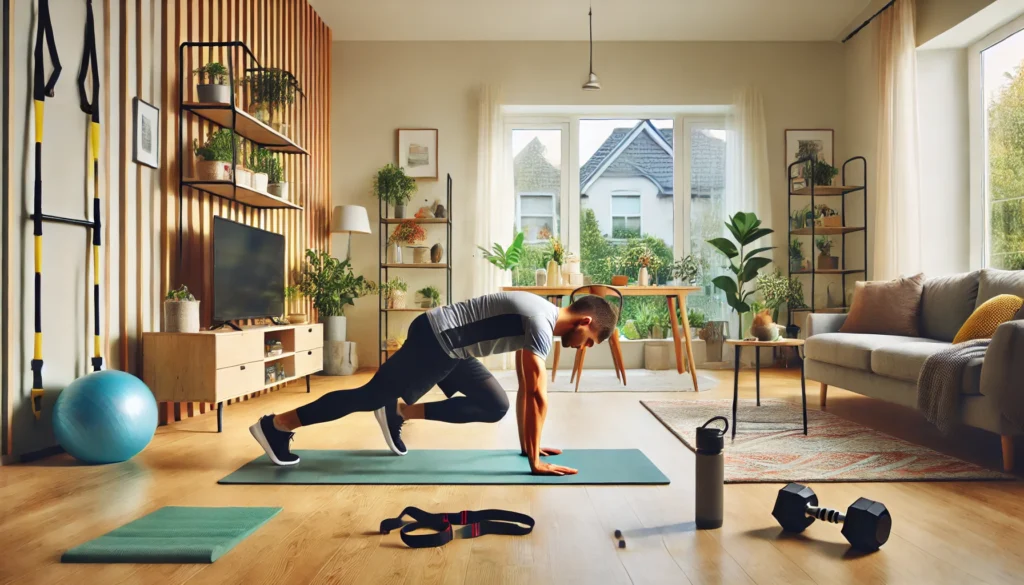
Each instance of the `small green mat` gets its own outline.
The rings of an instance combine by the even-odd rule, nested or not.
[[[212,563],[281,511],[279,507],[164,507],[97,538],[65,552],[60,560],[64,563]]]
[[[264,455],[248,463],[230,475],[220,480],[219,484],[363,484],[396,485],[519,484],[668,484],[669,480],[639,449],[596,449],[592,450],[566,450],[559,456],[545,457],[543,461],[579,469],[578,475],[556,476],[535,476],[531,474],[527,459],[514,450],[412,450],[403,457],[381,450],[302,450],[294,452],[302,459],[299,464],[292,466],[276,466]]]

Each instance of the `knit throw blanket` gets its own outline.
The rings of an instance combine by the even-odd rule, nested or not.
[[[924,414],[929,422],[935,425],[944,433],[949,433],[954,429],[959,421],[957,411],[964,370],[971,359],[984,356],[989,345],[990,339],[978,339],[954,345],[931,355],[922,366],[918,380],[918,407]]]

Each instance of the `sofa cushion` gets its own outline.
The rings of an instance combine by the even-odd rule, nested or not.
[[[977,308],[963,325],[952,342],[956,344],[977,339],[991,339],[1000,324],[1014,319],[1015,314],[1024,306],[1024,298],[1009,294],[1001,294],[990,299]]]
[[[1011,270],[983,269],[980,274],[978,295],[975,308],[979,307],[985,302],[996,296],[1003,294],[1010,294],[1020,297],[1024,297],[1024,270]]]
[[[923,273],[910,277],[903,277],[890,281],[856,282],[852,305],[845,321],[839,331],[844,333],[879,334],[915,337],[919,336]]]
[[[927,279],[923,284],[922,291],[920,323],[920,336],[927,338],[950,342],[975,309],[977,304],[981,271]]]
[[[932,341],[919,338],[889,335],[838,333],[828,333],[810,336],[805,343],[805,353],[807,358],[826,363],[871,372],[872,359],[871,355],[874,350],[884,347],[915,342],[927,342]],[[941,342],[933,341],[938,346],[949,346]]]
[[[884,346],[873,351],[871,355],[871,371],[878,375],[910,382],[916,383],[921,369],[928,357],[941,350],[951,347],[951,344],[932,340],[919,339],[919,340],[900,344]],[[967,395],[980,395],[980,381],[983,358],[976,358],[971,360],[965,370],[960,389],[961,393]]]

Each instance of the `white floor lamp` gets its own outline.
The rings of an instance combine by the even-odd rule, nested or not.
[[[336,316],[325,319],[328,325],[325,329],[325,347],[327,352],[324,363],[325,373],[329,375],[352,375],[358,367],[358,361],[356,357],[355,344],[346,341],[346,318],[342,316]],[[346,261],[351,261],[352,233],[371,234],[367,212],[364,207],[355,205],[340,205],[333,208],[331,227],[331,233],[348,233],[348,245],[346,255]]]

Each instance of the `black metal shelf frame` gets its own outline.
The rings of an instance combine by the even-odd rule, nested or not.
[[[202,188],[197,185],[198,181],[186,181],[184,175],[184,164],[186,112],[196,115],[213,124],[230,129],[233,135],[232,147],[231,173],[234,198],[226,198],[237,202],[237,185],[234,177],[238,161],[237,125],[238,119],[235,85],[235,49],[241,49],[243,65],[246,59],[256,66],[242,66],[241,71],[266,71],[246,44],[240,41],[208,42],[187,41],[179,44],[178,61],[178,81],[179,87],[178,104],[179,108],[178,125],[178,227],[178,262],[180,270],[183,252],[183,199],[185,187],[194,188],[223,199],[223,195]],[[184,66],[186,49],[210,49],[210,61],[214,60],[213,53],[214,49],[226,49],[230,102],[223,104],[211,104],[205,109],[223,109],[231,111],[231,126],[225,126],[195,111],[193,107],[185,105],[186,73]],[[289,72],[287,72],[296,90],[305,98],[296,78]],[[238,202],[245,205],[259,209],[279,209],[279,207],[264,207]],[[249,140],[259,146],[266,146],[256,141]]]
[[[453,180],[449,173],[446,180],[446,221],[442,223],[433,222],[423,224],[443,226],[446,232],[445,240],[446,246],[444,262],[447,266],[434,268],[438,270],[444,270],[446,286],[445,297],[445,304],[450,305],[452,301],[452,234],[453,230],[452,217]],[[384,221],[390,219],[398,219],[388,217],[387,203],[380,199],[379,204],[379,283],[387,283],[389,270],[402,270],[410,267],[389,268],[386,261],[387,249],[387,242],[389,235],[389,224]],[[389,321],[389,312],[386,308],[386,300],[383,295],[379,295],[378,336],[378,368],[388,357],[388,350],[386,346]],[[416,219],[414,218],[400,218],[404,219]]]
[[[788,320],[792,324],[794,312],[816,312],[816,281],[818,275],[839,276],[844,297],[842,306],[846,306],[846,278],[848,274],[864,273],[865,281],[868,277],[869,261],[867,249],[868,235],[868,220],[867,207],[868,191],[867,162],[865,156],[855,156],[846,160],[841,167],[841,188],[839,193],[818,193],[820,189],[834,190],[834,187],[815,186],[813,179],[818,161],[816,157],[806,157],[789,164],[787,168],[787,222],[788,226],[787,249],[787,276],[800,275],[809,275],[811,279],[811,290],[810,301],[804,309],[788,308]],[[860,192],[862,196],[863,226],[857,231],[845,232],[841,234],[828,234],[841,236],[841,259],[840,272],[824,272],[817,269],[813,256],[817,227],[813,218],[816,197],[841,197],[841,215],[845,226],[847,214],[847,195]],[[792,271],[792,262],[788,252],[793,235],[811,236],[811,269],[807,271]],[[792,198],[809,196],[812,219],[809,226],[811,234],[795,234],[792,223]],[[854,233],[863,233],[864,268],[847,269],[846,237]],[[798,193],[793,191],[794,167],[808,163],[811,165],[811,179],[808,186],[800,190],[807,192]],[[850,186],[848,182],[848,166],[859,161],[861,165],[861,180],[858,185]]]

